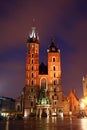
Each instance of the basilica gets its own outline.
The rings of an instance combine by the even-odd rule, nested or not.
[[[22,111],[22,112],[25,118],[31,115],[32,114],[40,117],[45,116],[55,116],[62,112],[65,115],[69,114],[70,111],[78,112],[78,99],[77,99],[74,91],[72,91],[74,101],[72,105],[72,95],[69,99],[69,96],[65,96],[63,93],[62,83],[61,70],[61,60],[60,49],[57,47],[55,42],[53,38],[51,39],[50,44],[47,49],[47,55],[46,60],[47,58],[47,64],[41,63],[40,65],[40,61],[39,56],[40,58],[39,50],[40,46],[39,37],[36,31],[36,29],[37,28],[33,27],[32,28],[31,34],[30,34],[27,39],[26,54],[26,69],[25,74],[26,72],[25,86],[22,91],[22,93],[20,97],[16,100],[16,109]]]

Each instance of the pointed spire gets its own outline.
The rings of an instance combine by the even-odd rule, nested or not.
[[[36,34],[36,27],[34,25],[35,19],[33,19],[33,24],[32,31],[29,35],[28,40],[27,38],[27,42],[32,43],[30,42],[35,42],[39,43],[39,37],[37,32]]]
[[[30,38],[36,38],[36,32],[35,31],[36,27],[32,27],[32,33],[30,34]]]

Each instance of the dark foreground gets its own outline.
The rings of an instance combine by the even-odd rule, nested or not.
[[[83,119],[75,118],[71,119],[67,118],[63,119],[59,119],[55,117],[51,117],[53,118],[40,118],[42,119],[38,118],[31,118],[27,120],[20,120],[4,121],[0,121],[0,130],[87,130],[87,118],[81,118]]]

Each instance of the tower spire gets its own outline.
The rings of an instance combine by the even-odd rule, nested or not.
[[[35,33],[36,28],[34,24],[35,23],[35,19],[33,17],[32,23],[33,21],[32,27],[32,31],[30,35],[30,38],[35,38],[36,36],[36,31]]]
[[[39,37],[37,32],[36,34],[36,28],[34,24],[35,23],[35,19],[31,20],[33,21],[32,31],[29,35],[28,40],[27,38],[27,42],[32,43],[30,42],[35,42],[39,43]]]

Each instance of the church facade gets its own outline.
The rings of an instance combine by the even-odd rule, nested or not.
[[[50,44],[48,48],[47,49],[47,65],[46,65],[43,63],[40,64],[39,61],[39,46],[40,48],[39,38],[36,32],[36,28],[34,27],[32,27],[32,31],[27,40],[27,44],[26,61],[26,77],[25,86],[23,89],[21,97],[21,110],[23,113],[24,117],[27,117],[31,115],[31,114],[35,114],[37,116],[47,116],[56,115],[61,112],[66,115],[69,114],[70,110],[70,106],[69,99],[68,97],[64,96],[62,88],[62,84],[61,69],[61,59],[60,50],[56,45],[54,41],[54,39],[52,39]]]
[[[32,29],[32,31],[27,40],[27,44],[26,63],[26,84],[23,91],[23,107],[24,115],[26,116],[31,114],[29,113],[35,113],[40,116],[44,115],[45,114],[49,115],[56,114],[60,111],[62,111],[66,113],[69,111],[69,107],[66,107],[69,105],[68,102],[67,98],[63,95],[62,88],[61,69],[61,64],[60,49],[56,47],[56,46],[53,39],[52,38],[51,43],[49,46],[47,50],[47,65],[46,65],[43,63],[39,64],[39,46],[40,46],[38,34],[37,36],[35,28],[34,26]]]

